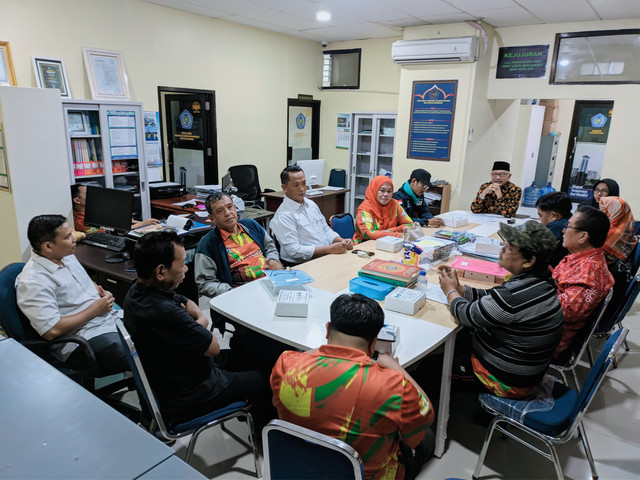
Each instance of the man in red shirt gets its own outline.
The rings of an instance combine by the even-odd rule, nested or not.
[[[603,300],[614,283],[614,279],[608,269],[601,247],[604,243],[609,229],[609,220],[604,212],[589,206],[580,206],[577,211],[568,221],[563,234],[563,245],[570,253],[563,258],[553,271],[553,277],[557,284],[560,302],[564,313],[564,326],[563,335],[555,354],[555,358],[563,358],[570,355],[572,339],[584,324],[589,316]]]
[[[384,314],[378,303],[362,295],[340,295],[332,304],[330,310],[331,321],[327,323],[327,344],[313,351],[303,352],[286,351],[281,355],[272,372],[271,385],[274,395],[274,403],[282,419],[342,440],[351,445],[362,456],[366,478],[400,479],[405,477],[414,478],[424,463],[433,453],[435,444],[433,432],[428,428],[434,417],[433,406],[422,389],[390,354],[379,354],[377,361],[371,359],[379,330],[383,326]]]

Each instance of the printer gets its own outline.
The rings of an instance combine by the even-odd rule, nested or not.
[[[158,199],[175,197],[180,196],[186,194],[186,187],[180,184],[171,182],[158,182],[154,183],[149,183],[150,199]]]

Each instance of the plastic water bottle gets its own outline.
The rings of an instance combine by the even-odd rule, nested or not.
[[[418,278],[416,288],[421,291],[426,292],[428,289],[428,282],[426,274],[427,272],[423,269],[422,269]]]
[[[551,186],[551,182],[548,182],[547,186],[541,188],[539,194],[540,197],[546,194],[551,193],[556,191],[556,189]]]
[[[540,193],[540,189],[535,186],[535,180],[530,186],[525,188],[523,193],[522,200],[522,205],[526,207],[535,207],[535,203]]]
[[[423,272],[428,273],[431,269],[431,259],[433,255],[433,248],[425,248],[419,256],[418,263],[418,267],[422,268]]]

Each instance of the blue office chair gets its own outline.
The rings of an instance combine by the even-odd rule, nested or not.
[[[593,478],[599,478],[583,424],[582,419],[605,375],[612,365],[616,355],[628,332],[626,328],[617,331],[610,337],[603,348],[582,389],[579,393],[558,382],[554,384],[552,392],[554,403],[550,410],[525,412],[524,407],[528,400],[516,400],[503,398],[488,394],[480,394],[479,399],[481,404],[487,411],[495,416],[490,425],[473,475],[473,479],[478,479],[494,429],[530,448],[554,463],[557,477],[563,479],[562,469],[554,445],[565,443],[571,439],[577,429],[590,465]],[[549,453],[542,451],[515,433],[521,431],[543,442],[547,448]]]
[[[588,344],[610,302],[613,295],[613,286],[606,296],[597,307],[589,316],[582,327],[574,336],[571,343],[564,352],[562,352],[558,358],[553,360],[550,367],[560,372],[564,381],[565,385],[569,386],[565,372],[571,371],[574,380],[576,389],[579,389],[579,384],[575,368],[588,346]]]
[[[330,217],[330,223],[331,229],[340,235],[344,239],[352,239],[355,233],[354,221],[353,216],[349,213],[342,213]]]
[[[329,186],[345,188],[346,186],[346,171],[343,169],[332,168],[330,172],[328,184]]]
[[[133,342],[120,318],[116,322],[121,341],[124,347],[139,394],[146,410],[153,418],[149,429],[150,433],[155,433],[159,429],[162,436],[169,440],[174,440],[191,434],[184,462],[190,463],[197,440],[204,431],[219,424],[224,431],[244,446],[247,445],[234,434],[225,428],[224,422],[240,417],[246,417],[249,428],[249,438],[254,456],[254,461],[257,477],[261,476],[260,464],[255,439],[255,431],[252,417],[249,412],[250,406],[247,402],[236,402],[197,418],[180,424],[165,423],[159,408],[155,395],[152,390]]]
[[[593,335],[596,338],[608,337],[612,331],[621,329],[623,327],[622,322],[637,298],[640,292],[640,266],[636,271],[634,276],[626,289],[622,302],[612,311],[606,312],[606,321],[601,322]],[[625,351],[630,351],[626,340],[624,344]],[[591,359],[591,352],[588,351],[590,359]]]
[[[93,386],[94,378],[100,376],[100,370],[93,351],[88,342],[82,337],[72,334],[62,336],[50,341],[44,339],[33,329],[28,320],[18,307],[16,298],[15,281],[26,263],[19,262],[7,265],[0,272],[0,322],[7,336],[14,339],[46,361],[63,373],[95,393]],[[87,358],[87,367],[81,370],[71,369],[51,354],[51,347],[63,343],[75,343],[83,350]]]
[[[262,432],[265,466],[264,470],[265,479],[296,479],[300,480],[311,479],[338,479],[345,480],[350,479],[359,480],[364,478],[363,464],[359,454],[352,447],[340,440],[282,420],[272,420],[265,427]]]

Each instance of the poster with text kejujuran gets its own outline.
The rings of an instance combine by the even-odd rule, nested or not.
[[[457,80],[443,80],[439,81],[417,81],[413,82],[407,158],[443,161],[450,161],[451,139],[454,119],[457,94]]]

